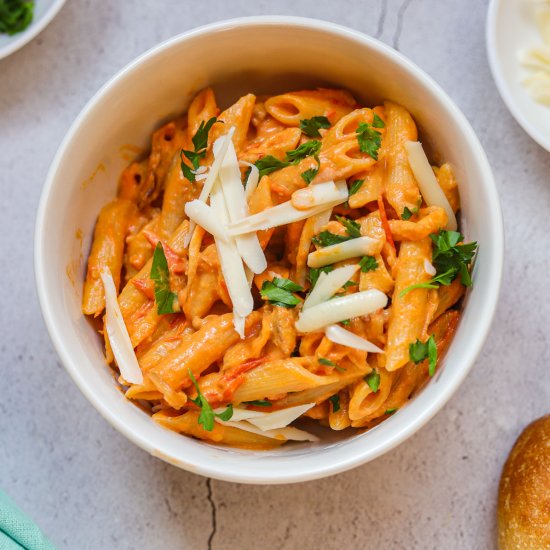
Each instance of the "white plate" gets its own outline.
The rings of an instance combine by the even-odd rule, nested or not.
[[[33,20],[27,29],[12,36],[6,34],[0,33],[0,59],[4,58],[18,50],[34,38],[50,23],[60,10],[66,0],[36,0],[35,4]]]
[[[488,13],[486,38],[489,62],[493,76],[502,99],[516,120],[531,137],[546,150],[550,151],[550,107],[538,103],[531,97],[520,82],[530,73],[522,67],[518,60],[518,51],[542,44],[542,39],[537,28],[535,18],[536,1],[532,0],[491,0]]]

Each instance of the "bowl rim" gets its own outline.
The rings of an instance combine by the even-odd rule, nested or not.
[[[516,102],[501,68],[500,61],[500,54],[497,45],[498,23],[498,18],[502,5],[502,0],[490,0],[486,23],[486,43],[487,55],[491,72],[500,96],[509,111],[516,121],[529,136],[539,145],[546,150],[550,152],[550,137],[546,135],[528,120]]]
[[[215,22],[189,30],[160,43],[139,56],[119,71],[93,95],[75,119],[60,145],[50,166],[40,199],[35,225],[34,244],[34,258],[35,280],[42,315],[48,332],[62,363],[80,390],[105,419],[131,441],[151,454],[194,473],[226,481],[259,484],[277,484],[298,482],[317,479],[345,471],[370,461],[389,451],[414,434],[443,407],[467,376],[486,339],[495,313],[502,280],[504,249],[504,232],[499,197],[489,163],[478,139],[466,118],[440,86],[420,68],[389,46],[367,35],[344,26],[321,20],[291,16],[250,16]],[[382,443],[341,457],[333,463],[312,464],[306,469],[270,468],[268,472],[231,472],[222,461],[194,462],[191,455],[184,462],[157,448],[130,423],[118,418],[95,392],[77,367],[76,362],[65,347],[61,331],[57,326],[55,309],[44,280],[41,276],[42,266],[46,264],[42,228],[48,215],[50,198],[65,151],[88,114],[112,87],[146,61],[177,44],[190,38],[218,31],[248,26],[288,26],[311,29],[353,40],[368,48],[374,49],[402,68],[437,96],[459,126],[460,132],[471,144],[477,164],[484,175],[482,184],[495,208],[491,211],[490,222],[495,239],[492,248],[494,261],[488,267],[490,284],[485,297],[486,304],[471,346],[462,352],[463,366],[418,414],[412,417]]]
[[[51,6],[47,10],[40,19],[31,22],[29,27],[16,35],[2,47],[0,47],[0,60],[5,58],[14,53],[32,40],[42,32],[51,22],[56,16],[67,0],[55,0]]]

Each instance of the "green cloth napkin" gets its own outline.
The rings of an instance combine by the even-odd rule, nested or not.
[[[31,521],[16,505],[9,497],[0,491],[0,550],[55,550],[54,546],[42,533],[38,526]]]

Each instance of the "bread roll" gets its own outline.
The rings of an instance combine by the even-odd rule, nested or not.
[[[499,550],[550,550],[550,414],[535,421],[525,429],[516,442],[504,466],[499,488],[498,511],[498,534]]]

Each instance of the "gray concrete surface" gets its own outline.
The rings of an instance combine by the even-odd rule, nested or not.
[[[491,549],[495,547],[495,503],[499,474],[508,451],[523,426],[549,410],[550,388],[548,381],[550,308],[546,302],[549,264],[550,155],[530,140],[508,113],[496,92],[487,63],[483,34],[488,2],[479,0],[327,0],[231,1],[147,0],[69,0],[55,21],[27,47],[0,63],[0,239],[2,260],[0,294],[0,484],[40,525],[60,549],[321,549]],[[470,120],[488,153],[500,189],[507,229],[507,255],[503,291],[494,327],[476,366],[450,403],[422,430],[391,453],[353,471],[324,480],[293,486],[244,486],[205,479],[177,469],[147,455],[111,428],[77,390],[60,364],[44,328],[34,290],[32,257],[34,216],[43,180],[56,148],[75,116],[100,85],[129,61],[158,42],[187,29],[223,18],[255,14],[290,14],[317,17],[353,27],[395,46],[433,76],[448,92]]]

